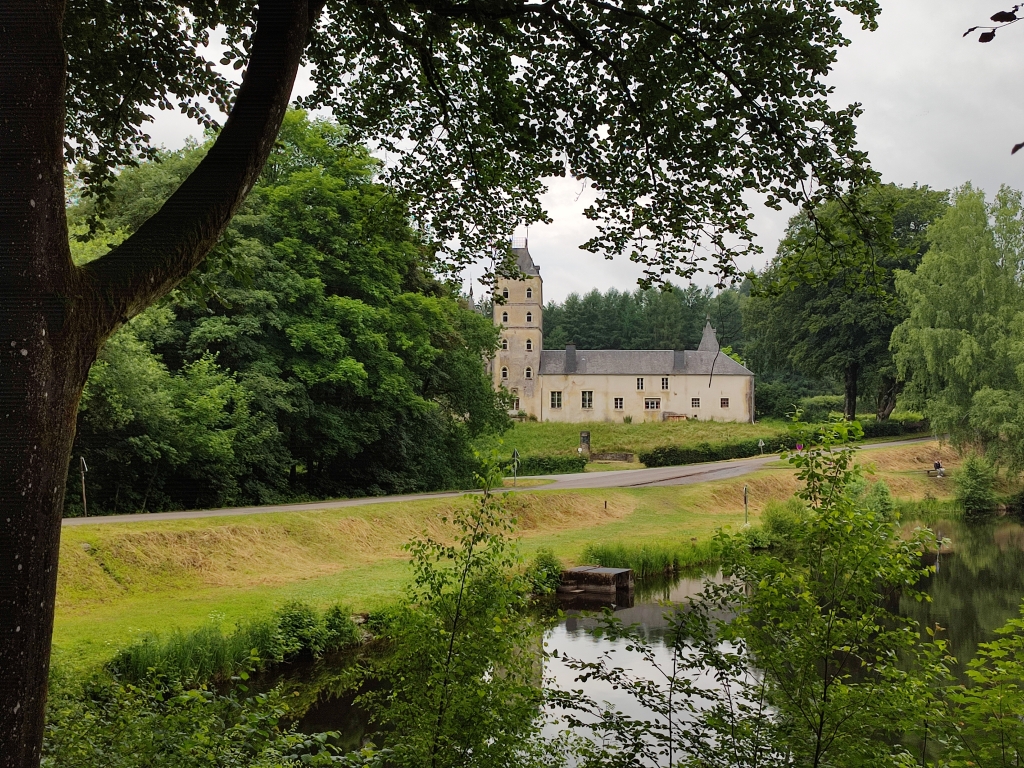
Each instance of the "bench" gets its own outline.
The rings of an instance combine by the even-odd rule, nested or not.
[[[929,477],[940,477],[940,476],[944,477],[944,469],[942,470],[943,474],[941,475],[939,474],[940,470],[931,469],[927,469],[925,474]]]

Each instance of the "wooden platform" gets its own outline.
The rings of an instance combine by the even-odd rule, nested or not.
[[[558,589],[559,593],[580,593],[585,592],[614,593],[621,590],[630,591],[634,590],[634,580],[632,570],[627,568],[611,568],[592,565],[583,565],[563,571],[561,578],[561,583]]]

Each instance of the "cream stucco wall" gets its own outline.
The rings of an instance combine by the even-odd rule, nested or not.
[[[492,374],[495,387],[505,387],[519,398],[519,409],[538,417],[541,407],[541,394],[539,382],[540,354],[543,348],[543,288],[540,276],[531,276],[521,281],[502,279],[497,283],[497,295],[501,296],[503,303],[494,302],[493,317],[494,323],[502,328],[501,337],[507,348],[499,348],[492,364]],[[507,369],[507,379],[502,376],[502,369]],[[503,297],[504,290],[508,290],[508,298]],[[526,374],[528,368],[532,374],[529,379]],[[527,350],[527,341],[532,348]]]
[[[634,423],[663,420],[665,412],[703,420],[750,422],[752,414],[752,377],[727,375],[705,376],[668,374],[668,389],[662,389],[662,376],[567,374],[542,376],[539,387],[540,411],[531,411],[540,421],[576,422],[599,421],[607,422],[620,421],[626,416],[631,416]],[[562,408],[551,408],[551,392],[561,392]],[[584,409],[582,395],[584,391],[592,392],[593,408]],[[645,400],[654,398],[660,399],[659,409],[646,409]],[[637,378],[644,378],[644,390],[637,390]],[[621,409],[615,409],[615,397],[623,400]],[[728,407],[722,408],[722,398],[728,398]],[[694,398],[699,399],[699,406],[693,407]]]

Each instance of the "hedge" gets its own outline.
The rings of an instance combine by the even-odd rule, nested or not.
[[[865,438],[889,437],[924,433],[930,431],[930,424],[928,420],[916,421],[899,421],[891,420],[879,421],[875,419],[865,419],[860,422],[863,429]]]
[[[713,444],[705,442],[692,446],[667,446],[638,454],[638,460],[648,467],[673,466],[756,456],[763,452],[756,438],[737,441]],[[918,434],[929,431],[928,421],[906,422],[888,420],[879,422],[873,419],[861,422],[865,438],[872,438]],[[764,442],[763,453],[768,454],[795,447],[796,440],[788,435],[776,435],[762,438]]]
[[[586,456],[531,456],[521,458],[517,472],[518,476],[576,473],[583,472],[588,460]],[[513,473],[511,463],[506,470],[506,475],[510,477]]]
[[[730,442],[712,444],[705,442],[692,446],[667,446],[638,454],[638,460],[648,467],[672,466],[738,458],[745,458],[759,455],[763,452],[758,439],[749,439]],[[765,443],[763,450],[765,454],[778,452],[786,448],[794,448],[796,440],[787,435],[776,435],[760,438]]]

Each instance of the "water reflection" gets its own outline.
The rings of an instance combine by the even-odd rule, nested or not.
[[[928,525],[951,543],[937,554],[938,572],[924,581],[921,587],[932,597],[931,603],[904,598],[899,601],[899,612],[918,621],[923,626],[942,625],[952,653],[960,662],[960,670],[975,655],[978,643],[991,640],[995,630],[1018,613],[1024,593],[1024,526],[1015,521],[1003,520],[986,525],[941,519]],[[596,661],[601,654],[612,649],[625,666],[631,657],[624,644],[591,634],[597,620],[584,614],[608,608],[625,624],[639,624],[656,647],[660,662],[669,660],[672,651],[663,642],[667,623],[664,617],[665,603],[683,603],[700,593],[706,579],[720,580],[716,573],[687,572],[678,578],[640,583],[633,594],[621,593],[609,600],[575,597],[562,604],[566,618],[545,634],[546,648],[585,661]],[[367,739],[366,715],[352,706],[353,692],[343,669],[352,663],[350,658],[343,661],[321,662],[292,680],[309,704],[298,723],[302,731],[341,730],[347,743],[355,747]],[[581,688],[575,673],[555,658],[545,663],[544,676],[563,689]],[[630,713],[636,705],[609,685],[592,681],[586,684],[590,697],[605,700]],[[922,523],[909,523],[909,529]]]
[[[932,598],[931,603],[921,603],[905,598],[900,601],[900,613],[914,618],[924,626],[939,625],[945,629],[943,636],[949,643],[950,651],[959,661],[961,670],[975,654],[979,643],[991,640],[995,637],[994,631],[1010,618],[1018,615],[1024,592],[1024,526],[1015,521],[1002,520],[986,524],[972,523],[950,520],[940,520],[929,525],[939,535],[950,540],[949,546],[941,549],[936,556],[937,573],[923,581],[923,588]]]

